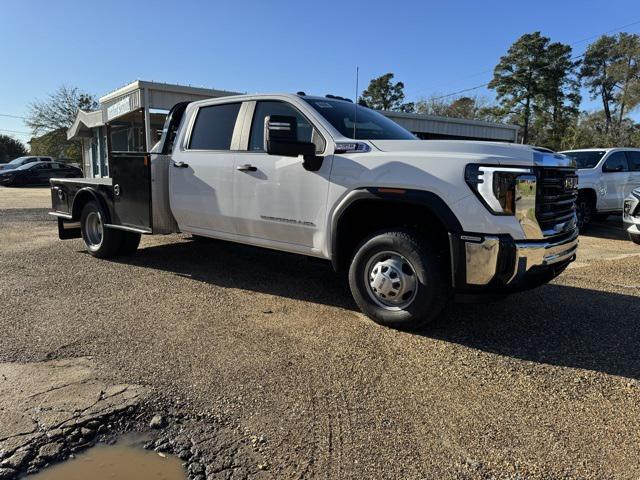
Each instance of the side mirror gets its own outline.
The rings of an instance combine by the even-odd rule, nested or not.
[[[311,142],[304,142],[298,141],[297,126],[297,117],[280,115],[272,115],[265,118],[264,133],[264,150],[270,155],[274,155],[294,157],[303,156],[303,167],[308,170],[313,171],[319,170],[322,164],[322,157],[316,156],[315,151],[315,144]]]

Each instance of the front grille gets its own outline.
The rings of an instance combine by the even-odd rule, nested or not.
[[[536,173],[537,177],[536,217],[540,227],[545,235],[552,235],[566,230],[565,225],[575,217],[575,204],[578,193],[575,169],[539,168]]]

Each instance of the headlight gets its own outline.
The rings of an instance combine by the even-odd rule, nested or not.
[[[529,185],[534,193],[536,178],[530,168],[490,166],[471,164],[466,166],[465,175],[465,180],[484,205],[495,215],[514,215],[516,203],[522,194],[522,184]]]

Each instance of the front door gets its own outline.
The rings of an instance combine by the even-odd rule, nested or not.
[[[268,155],[264,150],[264,120],[266,116],[275,115],[296,116],[298,121],[298,140],[312,141],[316,144],[318,153],[325,149],[325,141],[305,116],[292,105],[281,101],[259,101],[255,105],[246,151],[237,152],[235,166],[235,211],[238,233],[256,239],[280,242],[312,249],[319,248],[321,241],[318,234],[324,229],[331,157],[326,157],[319,171],[307,171],[302,167],[303,158]]]
[[[233,207],[233,188],[235,152],[231,151],[231,142],[241,103],[232,103],[203,106],[199,108],[187,144],[182,147],[176,146],[173,150],[169,177],[171,209],[182,231],[205,234],[235,233],[235,225]]]
[[[625,198],[634,189],[640,187],[640,150],[635,151],[626,151],[626,155],[628,160],[629,169],[629,173],[627,189]]]
[[[614,151],[606,158],[602,168],[604,187],[602,200],[599,209],[607,211],[621,209],[623,201],[625,197],[629,180],[629,173],[628,164],[625,152],[621,151]]]

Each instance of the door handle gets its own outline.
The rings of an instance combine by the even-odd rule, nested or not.
[[[188,164],[184,162],[180,161],[176,161],[178,162],[173,162],[173,166],[177,168],[187,168],[188,166]]]
[[[236,167],[237,170],[240,171],[249,171],[253,172],[257,171],[257,167],[253,166],[249,164],[244,164]]]

